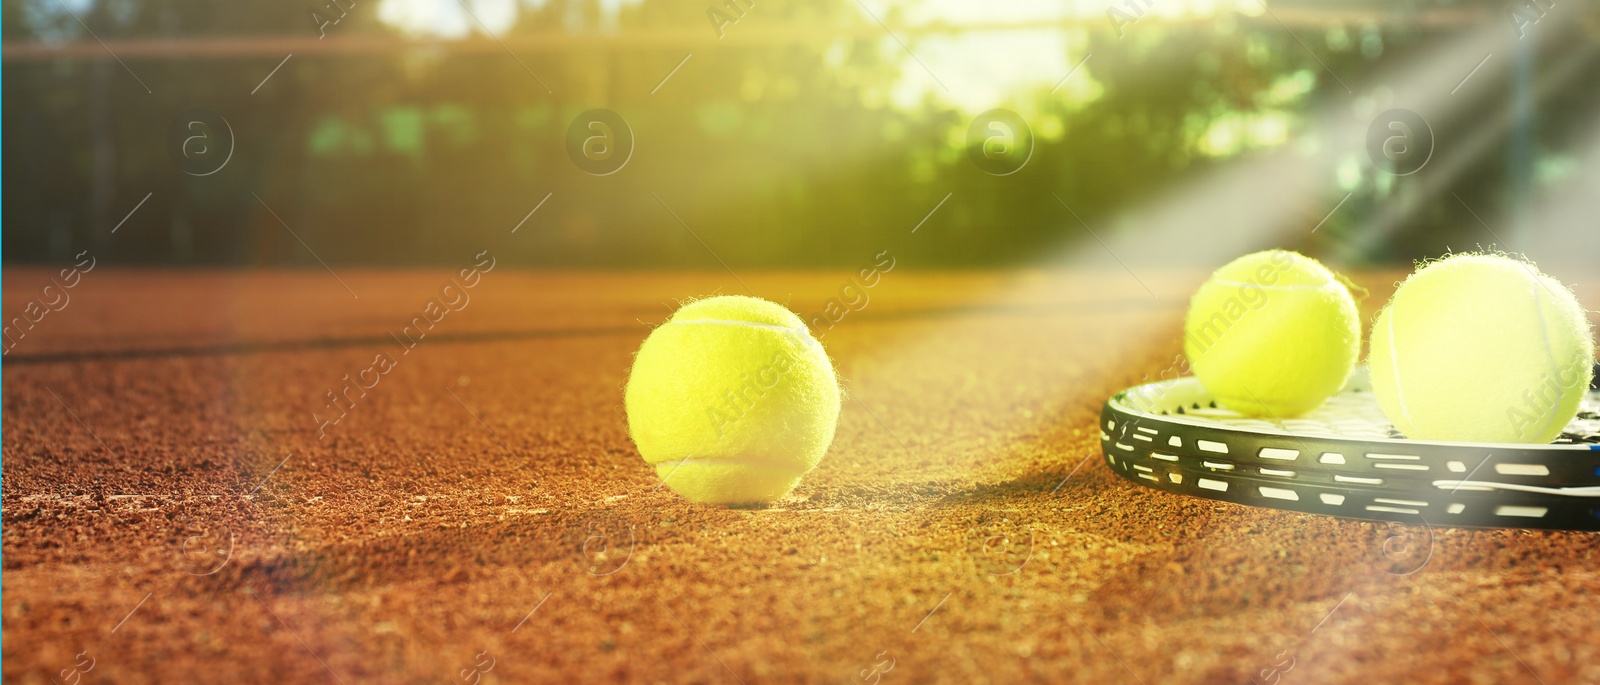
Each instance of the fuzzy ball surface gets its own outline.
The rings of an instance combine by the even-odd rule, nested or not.
[[[1405,436],[1415,439],[1499,443],[1550,443],[1575,415],[1592,379],[1595,341],[1585,313],[1570,290],[1525,261],[1494,254],[1459,254],[1428,264],[1403,281],[1373,326],[1369,364],[1373,389],[1385,414]]]
[[[1219,268],[1192,297],[1185,324],[1185,352],[1198,379],[1221,405],[1246,415],[1282,419],[1302,414],[1320,405],[1343,387],[1360,355],[1361,329],[1357,307],[1348,289],[1335,275],[1317,261],[1294,252],[1271,250],[1245,255]]]
[[[842,400],[834,369],[825,351],[798,316],[779,304],[749,296],[719,296],[688,303],[649,335],[637,353],[625,391],[625,406],[630,433],[642,456],[670,488],[692,501],[709,504],[747,504],[769,502],[788,494],[822,459],[834,436]]]

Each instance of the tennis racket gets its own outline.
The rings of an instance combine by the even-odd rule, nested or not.
[[[1227,502],[1325,515],[1434,525],[1579,530],[1600,530],[1600,390],[1591,388],[1577,415],[1556,441],[1547,445],[1469,443],[1411,440],[1400,435],[1379,409],[1364,368],[1358,370],[1341,392],[1307,415],[1284,419],[1248,417],[1218,406],[1193,376],[1146,384],[1120,391],[1104,404],[1101,422],[1102,450],[1109,466],[1122,477],[1146,487]]]

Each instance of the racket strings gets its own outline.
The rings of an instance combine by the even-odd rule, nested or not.
[[[1194,401],[1164,406],[1154,403],[1134,407],[1162,416],[1180,415],[1189,420],[1210,423],[1225,428],[1286,431],[1299,434],[1312,434],[1355,439],[1404,439],[1404,435],[1400,433],[1383,413],[1374,396],[1366,388],[1355,386],[1331,398],[1320,407],[1302,416],[1275,421],[1243,415],[1209,401],[1205,403]],[[1600,444],[1600,392],[1592,392],[1581,402],[1578,414],[1552,444]]]

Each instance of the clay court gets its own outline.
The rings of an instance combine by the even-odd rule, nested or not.
[[[1593,533],[1401,527],[1238,506],[1143,489],[1113,474],[1101,459],[1096,420],[1107,396],[1172,367],[1188,295],[1206,273],[1141,273],[1149,294],[1120,271],[894,272],[823,338],[849,394],[828,456],[790,496],[762,508],[691,505],[660,483],[629,441],[621,394],[634,350],[685,296],[752,291],[810,317],[838,288],[845,273],[537,273],[497,267],[409,353],[392,339],[451,274],[343,269],[294,271],[148,271],[102,267],[84,275],[68,308],[49,314],[6,356],[4,464],[4,680],[9,683],[515,683],[560,682],[733,683],[1600,683],[1600,544]],[[314,411],[385,352],[396,362],[322,436]],[[19,267],[5,270],[6,312],[16,311],[49,274]],[[1356,274],[1371,291],[1363,316],[1388,297],[1398,273]],[[1583,302],[1600,302],[1600,280],[1575,284]]]

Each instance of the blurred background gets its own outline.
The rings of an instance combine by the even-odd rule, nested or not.
[[[1600,1],[1586,0],[26,0],[0,2],[4,132],[3,503],[4,683],[99,682],[480,682],[554,682],[653,680],[758,683],[831,680],[914,682],[1266,682],[1287,653],[1304,682],[1600,682],[1593,538],[1455,530],[1417,546],[1380,526],[1219,504],[1132,488],[1101,463],[1101,408],[1118,389],[1186,373],[1181,324],[1189,296],[1214,268],[1252,250],[1281,246],[1320,258],[1370,292],[1360,311],[1370,318],[1415,260],[1484,247],[1523,253],[1600,308]],[[700,508],[665,488],[631,442],[623,389],[640,342],[686,299],[720,293],[764,296],[797,312],[826,347],[846,396],[827,459],[778,507]],[[1427,551],[1427,575],[1396,576],[1393,548]]]
[[[502,263],[526,267],[857,268],[885,249],[909,267],[1004,267],[1088,254],[1099,260],[1219,263],[1258,243],[1297,248],[1341,264],[1391,264],[1489,245],[1584,270],[1600,259],[1600,64],[1600,5],[1572,0],[1140,0],[976,3],[953,0],[359,0],[222,3],[194,0],[8,0],[4,5],[5,261],[60,264],[85,250],[115,265],[452,265],[490,245]]]

